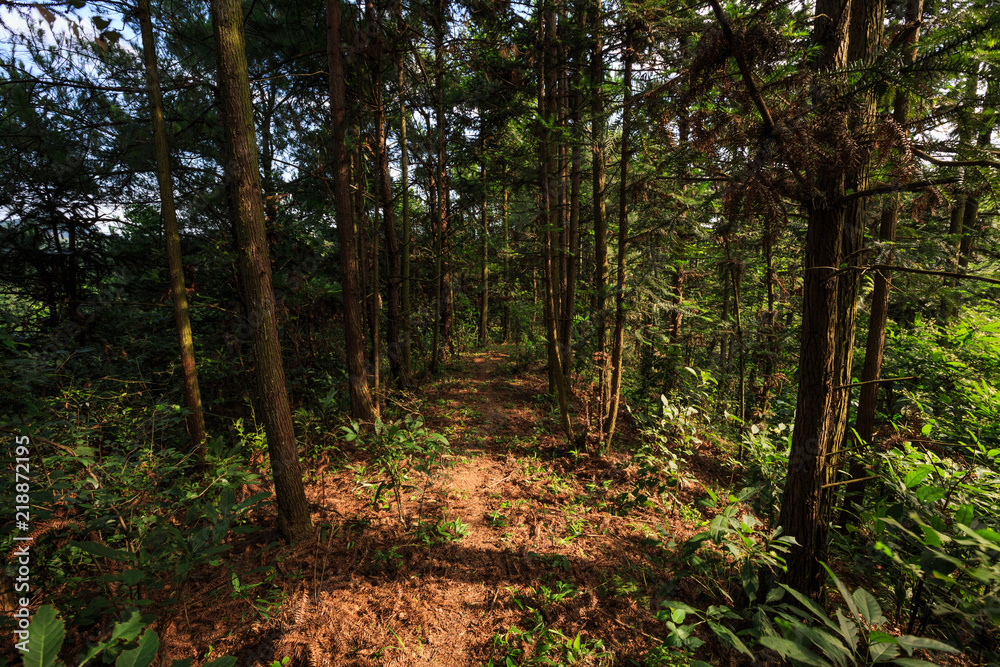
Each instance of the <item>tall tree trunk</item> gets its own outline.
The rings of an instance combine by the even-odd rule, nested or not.
[[[345,143],[346,117],[346,95],[344,79],[343,56],[341,50],[341,14],[339,0],[327,0],[327,41],[330,77],[330,92],[332,123],[334,195],[341,260],[341,280],[344,304],[345,343],[352,417],[364,423],[374,423],[378,415],[369,390],[365,365],[365,340],[363,331],[353,213],[350,194],[350,162]]]
[[[549,357],[549,370],[550,386],[555,389],[560,409],[563,429],[570,444],[575,440],[569,411],[567,387],[563,373],[558,342],[556,291],[558,286],[557,259],[554,255],[558,237],[554,219],[556,214],[554,207],[558,198],[558,175],[554,157],[559,152],[554,147],[553,133],[550,129],[557,111],[555,101],[556,71],[555,45],[556,35],[556,13],[549,2],[542,7],[542,20],[539,27],[542,31],[539,82],[541,93],[539,97],[539,112],[542,119],[540,139],[539,176],[541,195],[540,235],[543,245],[544,316]]]
[[[288,399],[275,314],[270,262],[263,217],[263,204],[243,29],[243,14],[239,0],[212,0],[211,9],[218,63],[218,81],[226,141],[225,170],[227,179],[232,185],[236,239],[239,255],[239,269],[250,325],[259,406],[263,414],[276,497],[279,530],[291,541],[311,534],[312,524],[303,486],[291,412]]]
[[[445,49],[444,40],[446,17],[445,0],[441,0],[433,17],[434,27],[436,116],[437,145],[436,184],[436,254],[437,272],[435,278],[436,283],[437,323],[435,330],[436,341],[432,363],[432,373],[438,373],[438,357],[449,344],[451,327],[449,302],[450,282],[447,263],[448,205],[448,191],[446,164],[447,152],[447,143],[444,80]]]
[[[169,152],[150,11],[150,0],[139,0],[138,5],[145,69],[153,126],[153,135],[157,165],[157,177],[161,201],[161,215],[163,223],[176,328],[178,336],[184,387],[185,403],[190,413],[186,420],[193,450],[198,460],[204,460],[206,455],[205,438],[206,434],[186,291],[179,234],[174,203]]]
[[[846,490],[844,509],[840,518],[840,524],[844,525],[860,511],[864,495],[867,475],[865,462],[874,434],[874,424],[880,375],[883,361],[888,308],[892,284],[892,272],[886,268],[875,273],[865,355],[855,427],[859,440],[857,444],[858,450],[852,460],[849,473],[849,483]],[[900,197],[896,195],[883,209],[880,221],[879,240],[890,248],[889,254],[883,263],[889,265],[893,263],[892,245],[895,241],[901,205]],[[923,0],[908,0],[906,11],[906,60],[912,64],[916,60],[923,5]],[[907,90],[901,88],[895,92],[893,118],[900,127],[907,127],[909,112],[909,95]]]
[[[439,201],[437,192],[439,188],[436,171],[429,175],[429,183],[428,192],[430,200],[428,208],[430,213],[433,239],[434,272],[433,276],[434,298],[434,307],[431,355],[429,366],[430,373],[436,375],[439,371],[439,365],[441,341],[441,328],[443,309],[441,277],[443,253],[441,243],[441,229],[439,217],[437,212]]]
[[[478,341],[481,348],[488,344],[488,321],[489,287],[488,225],[487,202],[487,191],[485,142],[484,140],[480,169],[480,174],[482,191],[481,206],[482,247],[481,260],[481,292]]]
[[[562,341],[563,352],[562,363],[568,389],[572,394],[573,348],[573,340],[576,300],[576,287],[580,255],[580,239],[579,224],[582,170],[581,165],[581,143],[583,139],[581,130],[582,84],[580,73],[578,69],[574,74],[571,87],[572,94],[567,94],[567,100],[571,105],[568,115],[571,124],[570,177],[567,246],[568,252],[568,260],[566,264],[566,296],[563,304],[565,313]],[[586,16],[581,11],[577,18],[581,35],[585,29]],[[580,60],[579,54],[574,53],[574,61]]]
[[[382,405],[381,378],[381,336],[380,332],[381,320],[381,303],[380,248],[380,233],[377,219],[379,208],[383,204],[379,196],[379,188],[376,183],[374,190],[374,200],[372,210],[372,221],[371,230],[372,234],[371,255],[371,292],[370,296],[371,340],[372,394],[378,412]]]
[[[505,165],[501,206],[501,211],[503,231],[503,256],[502,267],[504,284],[507,293],[503,300],[503,343],[509,342],[510,334],[510,303],[513,290],[512,278],[509,269],[510,239],[508,213],[508,201],[507,172]]]
[[[857,280],[846,276],[857,272],[838,270],[843,263],[857,261],[849,255],[863,231],[862,212],[845,200],[846,191],[865,177],[864,166],[850,172],[833,161],[820,169],[814,183],[816,195],[805,204],[808,221],[806,239],[797,409],[779,523],[799,543],[789,551],[785,582],[809,595],[817,595],[825,578],[819,563],[825,560],[832,507],[831,479],[835,470],[836,456],[846,425],[843,373],[849,378],[850,353],[845,349],[853,343],[853,313]],[[834,73],[848,63],[849,37],[859,42],[849,49],[854,58],[863,57],[880,42],[874,39],[884,18],[884,5],[878,0],[851,2],[847,0],[817,0],[813,39],[818,48],[813,67],[818,74]],[[836,137],[853,136],[848,110],[827,101],[836,97],[828,84],[825,91],[819,81],[814,99],[821,114],[816,121],[820,135],[838,149]]]
[[[410,377],[412,372],[411,359],[412,322],[410,273],[411,224],[409,206],[409,173],[408,169],[407,116],[405,101],[405,80],[402,57],[399,61],[400,118],[400,156],[403,230],[401,266],[402,282],[402,368],[401,373],[407,384],[411,383]]]
[[[974,221],[978,213],[978,201],[971,217],[967,212],[969,201],[968,188],[964,182],[966,174],[964,168],[960,168],[960,177],[963,182],[959,184],[950,216],[949,234],[953,248],[950,260],[950,270],[957,271],[961,263],[963,255],[963,244],[967,235],[966,220]],[[944,280],[946,291],[942,298],[941,319],[945,322],[953,320],[958,316],[959,309],[958,284],[957,278],[951,277]],[[970,112],[961,113],[958,121],[959,147],[963,149],[970,148],[973,132],[974,121]],[[967,82],[965,92],[967,97],[975,97],[979,82],[979,77],[977,73],[970,76]]]
[[[610,406],[609,356],[607,352],[607,293],[609,268],[607,242],[606,197],[606,126],[603,91],[604,73],[603,46],[603,13],[601,0],[595,0],[591,23],[592,39],[590,64],[591,94],[591,116],[592,177],[595,263],[594,274],[594,307],[596,319],[595,342],[598,379],[599,407],[597,414],[598,442],[605,442],[604,425]]]
[[[381,87],[381,38],[378,34],[375,39],[376,47],[376,62],[379,63],[373,84],[376,109],[376,148],[379,167],[379,197],[382,207],[383,231],[385,235],[388,271],[389,271],[387,301],[388,309],[387,356],[391,373],[397,387],[404,388],[411,386],[411,382],[404,358],[403,329],[405,325],[405,319],[401,311],[401,298],[403,271],[400,244],[395,224],[395,214],[392,190],[392,184],[386,142],[386,116]]]
[[[611,364],[610,407],[604,429],[607,443],[611,444],[615,430],[620,400],[624,346],[626,264],[628,229],[628,171],[631,158],[632,105],[632,70],[635,57],[632,45],[634,26],[631,18],[626,18],[627,23],[623,57],[624,61],[622,129],[622,150],[620,179],[619,217],[615,322]]]

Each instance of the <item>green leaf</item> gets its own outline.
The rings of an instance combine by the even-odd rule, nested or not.
[[[63,622],[58,616],[56,609],[50,605],[44,605],[31,618],[29,628],[28,651],[22,655],[25,667],[50,667],[54,665],[65,636]]]
[[[840,629],[840,634],[846,641],[853,653],[858,650],[858,642],[859,634],[857,626],[847,618],[844,615],[842,610],[838,608],[835,613]]]
[[[929,503],[938,501],[947,496],[947,490],[939,487],[928,486],[917,489],[916,494],[918,500],[922,503]]]
[[[122,652],[115,663],[116,667],[147,667],[152,664],[156,657],[157,652],[159,648],[159,640],[157,634],[151,630],[146,630],[141,637],[138,648]]]
[[[840,628],[835,624],[818,604],[800,592],[784,584],[779,585],[789,592],[800,604],[811,612],[814,618],[821,621],[830,628],[836,632],[840,633]]]
[[[793,660],[816,667],[828,667],[828,663],[813,652],[793,642],[783,638],[766,636],[761,638],[760,643],[766,647],[778,652],[782,657]]]
[[[883,642],[869,644],[869,653],[874,663],[887,662],[898,656],[900,652],[899,646],[895,644]]]
[[[741,579],[743,588],[749,599],[752,603],[756,599],[759,587],[759,581],[753,563],[748,559],[744,564],[741,573]]]
[[[903,481],[906,488],[911,489],[918,485],[921,482],[931,473],[933,469],[931,466],[923,465],[916,468],[907,473]]]
[[[862,621],[861,616],[852,596],[846,587],[830,568],[826,563],[821,562],[821,564],[833,580],[853,617],[858,621]]]
[[[925,649],[957,654],[960,651],[950,645],[937,640],[924,637],[918,637],[910,635],[898,636],[898,642],[906,651],[908,655],[912,655],[913,650],[918,649]]]
[[[130,617],[125,621],[116,623],[110,639],[115,640],[119,639],[126,642],[130,642],[139,636],[145,625],[138,611],[133,611]]]
[[[171,663],[170,667],[191,667],[193,660],[192,658],[186,658],[182,660],[175,660]]]
[[[875,597],[869,592],[861,587],[854,591],[852,596],[857,607],[866,620],[873,625],[879,625],[886,622],[879,604]]]
[[[956,522],[967,526],[970,525],[974,515],[972,504],[967,504],[962,506],[956,511],[955,518]]]
[[[230,656],[223,656],[204,664],[200,667],[233,667],[236,663],[236,657]]]
[[[708,619],[707,624],[717,636],[732,647],[735,648],[749,657],[753,658],[753,654],[746,646],[732,631],[725,627]]]
[[[893,660],[893,664],[899,665],[902,667],[938,667],[937,663],[935,663],[923,660],[910,658],[897,658]]]
[[[106,29],[110,24],[110,20],[108,20],[98,16],[94,16],[92,19],[93,23],[98,30],[102,31]]]
[[[129,562],[134,560],[134,556],[126,552],[108,547],[98,543],[90,541],[84,542],[76,542],[74,545],[91,554],[108,558],[121,562]]]

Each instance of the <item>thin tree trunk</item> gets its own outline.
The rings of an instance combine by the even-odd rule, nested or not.
[[[399,140],[401,157],[400,162],[401,174],[403,230],[401,268],[402,278],[402,375],[408,385],[412,383],[410,379],[412,371],[411,361],[412,317],[410,280],[411,276],[410,263],[411,227],[409,204],[409,185],[407,127],[407,113],[405,103],[405,83],[403,61],[399,58],[400,120],[400,136]]]
[[[556,76],[555,61],[556,13],[548,2],[542,9],[539,69],[539,112],[543,122],[540,127],[539,181],[541,193],[540,235],[543,245],[544,316],[549,357],[549,371],[550,387],[555,390],[560,408],[563,429],[570,443],[574,442],[572,423],[569,412],[567,389],[561,363],[558,342],[556,294],[558,283],[555,249],[557,242],[557,232],[554,226],[554,205],[558,197],[557,190],[558,186],[552,132],[549,128],[556,112],[555,98]]]
[[[243,29],[243,14],[239,0],[212,0],[211,9],[218,63],[218,81],[226,141],[225,168],[227,179],[232,185],[236,240],[239,253],[239,268],[250,326],[258,398],[263,414],[276,497],[279,530],[291,541],[311,534],[312,525],[303,485],[290,406],[288,399],[276,321],[270,262],[263,218],[263,204]]]
[[[479,347],[485,347],[488,342],[488,318],[489,296],[489,272],[488,239],[487,194],[486,163],[485,149],[482,154],[482,162],[480,166],[480,172],[482,192],[481,207],[482,246],[481,263],[481,282],[482,286],[480,306],[479,329]]]
[[[572,393],[573,349],[573,340],[576,300],[576,286],[580,254],[580,239],[579,224],[582,170],[581,165],[581,130],[582,84],[579,70],[573,77],[572,88],[575,92],[568,99],[573,101],[569,114],[572,124],[571,138],[572,142],[570,157],[570,182],[568,244],[568,260],[566,264],[566,296],[564,306],[565,313],[562,345],[563,349],[562,363],[568,391]],[[582,33],[585,18],[581,13],[578,19]]]
[[[503,339],[505,343],[509,342],[510,334],[510,302],[513,289],[512,279],[509,269],[510,241],[508,213],[508,190],[506,180],[506,167],[504,170],[504,180],[502,196],[501,209],[503,232],[504,255],[502,265],[504,280],[504,285],[506,286],[507,294],[503,299]]]
[[[622,116],[622,148],[620,186],[618,243],[615,325],[611,364],[610,408],[604,430],[606,434],[606,442],[610,445],[614,436],[620,400],[624,346],[626,264],[628,225],[628,172],[631,155],[632,108],[631,110],[632,71],[634,56],[632,45],[634,26],[628,18],[623,56],[624,60],[624,100]]]
[[[878,387],[883,360],[889,300],[892,286],[892,271],[880,270],[875,275],[865,355],[855,427],[859,440],[860,453],[852,459],[840,524],[844,526],[860,512],[864,496],[867,475],[864,452],[869,451],[873,439]],[[909,0],[906,10],[906,60],[912,64],[916,60],[921,18],[923,13],[923,0]],[[882,211],[879,234],[880,241],[890,247],[890,252],[884,263],[891,265],[893,261],[892,245],[895,241],[901,204],[898,194]],[[906,127],[909,115],[909,94],[905,89],[898,89],[894,101],[893,118],[900,127]]]
[[[432,373],[438,373],[439,356],[449,344],[449,330],[450,326],[448,302],[450,283],[446,259],[447,247],[448,210],[446,159],[446,140],[444,80],[444,57],[445,6],[442,0],[433,18],[434,27],[436,113],[437,147],[436,181],[437,185],[436,215],[436,258],[437,270],[435,278],[436,305],[437,309],[435,335],[434,355],[432,361]]]
[[[388,309],[387,356],[391,373],[397,387],[402,388],[410,387],[411,382],[404,358],[403,329],[405,325],[405,318],[401,312],[402,262],[400,244],[396,229],[391,177],[386,142],[386,114],[382,98],[381,77],[377,73],[374,87],[376,99],[376,148],[380,174],[379,183],[379,196],[383,212],[383,230],[386,241],[387,263],[389,272],[387,300]],[[381,62],[380,36],[376,38],[378,56],[376,62]]]
[[[599,407],[597,413],[598,442],[605,442],[604,424],[610,409],[610,359],[607,353],[607,288],[609,268],[607,242],[607,228],[605,190],[606,186],[606,124],[602,86],[604,81],[603,42],[603,16],[601,0],[594,0],[594,9],[591,22],[592,40],[590,75],[593,90],[591,100],[592,187],[593,192],[594,242],[595,261],[594,280],[596,327],[596,361],[598,376]]]
[[[193,450],[198,459],[204,461],[206,454],[205,438],[206,434],[186,291],[179,234],[174,203],[169,152],[150,11],[150,0],[139,0],[138,5],[146,77],[150,101],[157,166],[157,176],[161,202],[161,215],[163,222],[176,327],[178,336],[184,387],[185,403],[190,413],[186,420]]]
[[[370,395],[365,364],[365,344],[362,322],[361,297],[359,287],[353,214],[350,195],[350,164],[345,143],[346,117],[346,100],[341,42],[341,14],[339,0],[327,0],[327,29],[332,123],[334,190],[341,261],[341,280],[344,303],[345,342],[352,416],[364,423],[374,423],[378,415]]]

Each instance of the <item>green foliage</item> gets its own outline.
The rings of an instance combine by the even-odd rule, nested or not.
[[[415,471],[427,475],[440,465],[442,457],[449,452],[448,441],[443,435],[429,431],[423,424],[423,419],[409,414],[405,419],[386,424],[378,419],[369,434],[357,421],[342,428],[347,442],[359,441],[362,448],[372,455],[370,464],[381,478],[374,493],[373,506],[377,506],[384,490],[391,491],[396,501],[399,520],[404,525],[402,494],[403,485]]]
[[[558,580],[552,588],[544,586],[529,590],[529,596],[514,596],[512,600],[515,606],[525,613],[524,627],[514,626],[503,632],[495,633],[491,639],[494,655],[487,664],[498,667],[521,665],[548,665],[555,666],[579,664],[613,665],[614,653],[606,648],[600,639],[584,639],[582,634],[568,635],[545,620],[552,617],[554,609],[577,596],[579,591],[572,585]]]
[[[451,542],[459,542],[468,534],[469,526],[458,518],[448,521],[441,519],[433,522],[423,521],[418,523],[415,532],[417,539],[427,546],[437,546]]]
[[[895,636],[877,628],[887,623],[877,599],[867,590],[859,588],[851,592],[828,567],[830,577],[846,604],[846,610],[838,608],[831,617],[820,605],[782,583],[781,590],[793,599],[788,602],[781,602],[782,594],[769,597],[767,611],[762,608],[757,618],[756,632],[761,645],[776,651],[794,664],[844,667],[890,663],[910,667],[936,664],[912,658],[914,650],[921,649],[951,653],[959,653],[954,647],[933,639],[908,635]],[[904,650],[908,657],[900,657]]]
[[[159,648],[159,639],[156,632],[146,627],[152,618],[142,616],[136,611],[132,611],[126,621],[116,623],[109,638],[92,646],[72,664],[82,667],[99,657],[107,664],[114,663],[115,667],[149,667],[156,659]],[[54,606],[44,604],[32,617],[28,630],[30,634],[27,646],[28,650],[23,653],[24,667],[65,667],[66,663],[58,659],[65,635],[63,622]],[[236,657],[223,656],[204,664],[203,667],[233,667],[236,663]],[[174,660],[170,667],[190,667],[192,660]]]

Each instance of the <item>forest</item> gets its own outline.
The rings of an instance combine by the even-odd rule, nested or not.
[[[537,0],[71,0],[60,2],[0,1],[0,432],[3,472],[0,665],[411,666],[1000,665],[1000,150],[995,143],[1000,82],[1000,5],[983,0]]]

